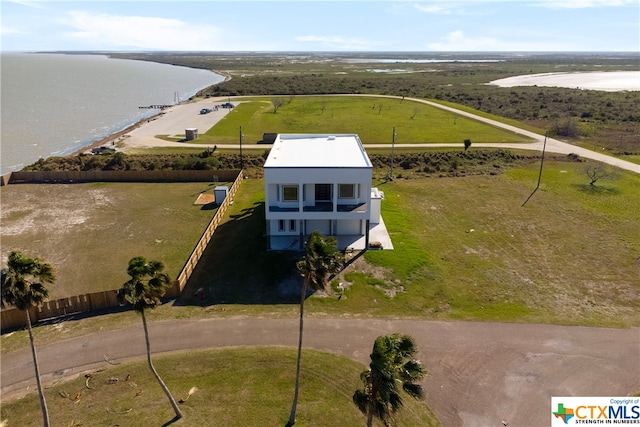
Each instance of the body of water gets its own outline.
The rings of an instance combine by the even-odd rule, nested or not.
[[[102,138],[117,132],[139,121],[158,113],[158,109],[140,109],[141,106],[174,104],[187,99],[201,89],[223,81],[224,77],[209,71],[143,61],[112,59],[102,55],[33,54],[3,53],[1,57],[0,164],[1,173],[18,170],[42,158],[57,155],[64,156],[79,150]]]

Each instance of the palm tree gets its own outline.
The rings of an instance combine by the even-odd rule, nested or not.
[[[367,416],[367,427],[371,427],[375,416],[381,421],[385,427],[389,426],[394,413],[401,408],[403,404],[401,390],[416,399],[422,399],[424,394],[422,387],[416,382],[426,375],[426,371],[420,362],[413,358],[418,351],[413,338],[407,335],[394,334],[377,337],[374,344],[369,369],[361,373],[361,379],[364,385],[363,390],[357,390],[353,396],[353,401],[361,412]]]
[[[303,277],[303,284],[301,292],[298,348],[295,387],[293,402],[287,427],[294,426],[296,419],[296,414],[299,390],[301,355],[302,348],[303,326],[304,304],[307,294],[309,288],[314,291],[325,289],[328,275],[339,271],[342,265],[342,258],[340,253],[336,248],[337,243],[335,237],[325,236],[317,231],[313,231],[309,237],[305,246],[305,255],[303,259],[297,263],[297,269]]]
[[[39,366],[32,331],[29,309],[34,306],[39,307],[48,299],[48,289],[40,282],[53,283],[55,279],[53,267],[37,258],[33,259],[27,257],[19,251],[11,251],[8,257],[7,268],[1,270],[1,296],[2,306],[13,306],[25,312],[35,371],[37,385],[43,418],[44,427],[49,427],[49,416],[40,376]]]
[[[130,259],[127,272],[131,278],[118,291],[117,297],[120,304],[131,303],[136,311],[141,314],[145,336],[148,364],[151,370],[171,404],[176,415],[175,419],[177,420],[183,417],[182,413],[171,393],[157,372],[152,362],[151,357],[148,329],[145,314],[145,309],[154,308],[161,303],[160,298],[164,295],[166,287],[170,282],[167,274],[162,272],[164,265],[158,261],[147,261],[144,257],[141,256]]]

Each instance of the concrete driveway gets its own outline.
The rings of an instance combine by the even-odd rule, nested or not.
[[[372,319],[362,320],[306,318],[304,346],[337,353],[367,364],[373,342],[378,335],[396,332],[410,334],[415,338],[420,350],[420,358],[430,373],[423,383],[427,393],[427,402],[445,426],[501,426],[504,419],[511,426],[539,426],[550,425],[551,396],[621,396],[640,391],[640,328],[622,329],[474,322],[446,322]],[[178,350],[233,346],[278,345],[296,347],[298,319],[232,318],[176,321],[152,323],[150,329],[152,350],[155,355]],[[119,361],[145,357],[143,330],[141,324],[119,330],[99,332],[37,347],[44,380],[50,382],[108,365],[104,356]],[[22,395],[28,385],[34,391],[34,373],[29,349],[2,356],[2,400]]]

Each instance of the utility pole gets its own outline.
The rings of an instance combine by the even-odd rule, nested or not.
[[[395,126],[393,128],[392,139],[391,156],[390,170],[389,177],[388,177],[391,182],[393,179],[393,170],[394,156],[394,152],[395,140],[397,135]]]
[[[546,149],[546,146],[548,131],[545,134],[541,159],[540,167],[537,185],[536,187],[526,200],[524,202],[521,206],[522,208],[527,203],[539,188],[540,186],[542,173],[543,171],[543,166]]]

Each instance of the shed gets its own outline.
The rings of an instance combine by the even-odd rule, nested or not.
[[[198,139],[198,129],[196,128],[188,128],[186,129],[185,130],[185,140],[188,141]]]
[[[217,205],[221,205],[224,201],[227,196],[229,191],[229,187],[227,186],[216,186],[214,190],[214,194],[215,202]]]

